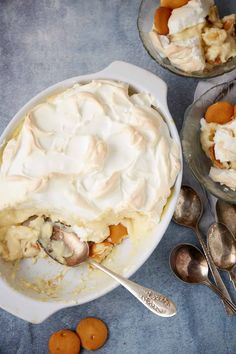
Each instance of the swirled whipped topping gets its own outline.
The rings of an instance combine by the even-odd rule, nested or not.
[[[190,0],[187,4],[183,6],[173,10],[168,22],[169,34],[172,35],[181,32],[186,29],[199,24],[200,23],[205,23],[206,17],[209,13],[210,9],[214,4],[214,0]]]
[[[180,169],[180,152],[178,146],[171,137],[167,125],[158,111],[152,107],[157,103],[149,93],[140,93],[129,95],[129,85],[120,82],[98,80],[85,84],[78,84],[34,107],[25,118],[18,137],[9,140],[3,152],[0,174],[0,212],[6,210],[21,210],[24,216],[18,216],[18,220],[33,215],[46,215],[56,220],[60,220],[77,228],[82,239],[99,242],[105,239],[109,233],[108,225],[124,219],[145,219],[152,223],[158,222]]]

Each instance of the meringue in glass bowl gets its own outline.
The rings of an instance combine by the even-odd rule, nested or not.
[[[205,115],[207,108],[211,105],[219,101],[227,101],[234,105],[236,104],[236,79],[227,83],[217,85],[207,91],[186,110],[182,131],[182,140],[183,152],[185,159],[194,175],[201,185],[202,185],[214,196],[227,202],[236,204],[236,191],[235,191],[224,185],[213,181],[209,175],[210,170],[212,166],[212,162],[205,153],[202,147],[200,139],[201,128],[200,121]]]
[[[151,57],[160,65],[164,68],[180,76],[204,79],[216,77],[231,71],[236,68],[236,58],[235,56],[224,63],[212,66],[208,70],[191,71],[195,69],[193,67],[201,69],[204,65],[204,58],[198,60],[201,49],[197,43],[192,43],[192,49],[186,48],[185,53],[181,52],[176,64],[181,66],[186,64],[186,69],[188,66],[189,72],[181,70],[179,67],[173,65],[168,58],[160,54],[157,43],[151,34],[152,30],[155,11],[160,5],[160,1],[152,0],[142,0],[139,11],[139,14],[137,22],[140,38],[145,48]],[[227,3],[227,13],[235,13],[235,7],[232,0]],[[206,4],[201,0],[194,1],[201,3],[204,10]],[[173,26],[173,31],[185,21],[180,20],[178,26]],[[196,22],[193,15],[192,21],[197,23],[201,27],[200,18],[199,19],[200,22]],[[209,5],[214,4],[214,0],[208,0]],[[190,31],[192,37],[193,26],[186,31]],[[221,54],[222,45],[218,46],[218,50]],[[187,42],[191,43],[193,38],[187,38]],[[233,43],[233,53],[236,49],[236,44]],[[212,49],[207,55],[211,56],[214,51]],[[159,36],[163,37],[163,41],[167,39],[167,36]],[[198,39],[194,34],[194,40]],[[170,47],[172,53],[174,48]],[[187,56],[192,57],[191,61]],[[202,13],[206,16],[206,11]],[[179,42],[183,42],[182,37]],[[228,44],[224,47],[228,48]],[[198,9],[194,12],[197,13]],[[177,33],[178,36],[181,33]],[[202,28],[196,30],[201,30]],[[211,33],[209,33],[210,37]]]

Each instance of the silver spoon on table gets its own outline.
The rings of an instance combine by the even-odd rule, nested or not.
[[[208,247],[211,254],[214,262],[217,267],[228,272],[235,289],[236,291],[236,276],[233,271],[236,264],[236,241],[233,235],[229,229],[225,225],[221,223],[215,223],[210,226],[208,233]]]
[[[233,234],[236,238],[236,204],[234,205],[218,199],[216,205],[216,211],[218,219],[219,222],[225,224]]]
[[[182,186],[179,196],[174,214],[173,219],[177,224],[188,227],[195,231],[199,242],[202,248],[213,276],[217,286],[228,300],[232,301],[230,296],[215,265],[211,256],[208,250],[202,235],[201,234],[199,228],[199,223],[203,212],[203,208],[202,203],[200,198],[193,188],[186,186]],[[226,312],[231,316],[232,312],[226,305]]]
[[[193,284],[200,284],[208,286],[212,290],[229,306],[232,312],[236,314],[236,306],[212,283],[210,281],[208,277],[208,266],[207,261],[205,257],[198,248],[192,245],[188,244],[181,244],[174,248],[171,253],[170,258],[170,266],[175,275],[181,280],[186,283]]]
[[[80,241],[79,237],[67,227],[58,224],[58,223],[53,225],[53,232],[51,236],[46,238],[41,236],[38,241],[41,246],[50,257],[61,264],[68,266],[76,266],[86,261],[94,267],[99,269],[113,278],[130,292],[151,311],[155,314],[162,317],[170,317],[176,315],[176,306],[172,301],[165,296],[157,292],[137,284],[117,274],[98,263],[89,257],[89,247],[87,243]]]

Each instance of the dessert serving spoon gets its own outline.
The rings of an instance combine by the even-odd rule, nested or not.
[[[231,204],[222,200],[218,199],[216,205],[216,214],[217,212],[218,221],[226,225],[228,228],[233,234],[236,238],[236,204]]]
[[[208,277],[208,266],[207,261],[205,257],[198,248],[192,245],[188,244],[181,244],[174,248],[171,253],[170,258],[170,266],[175,275],[181,280],[186,283],[195,284],[200,284],[208,286],[212,290],[230,307],[231,310],[235,315],[236,311],[236,306],[226,297],[224,295],[213,283],[211,283]]]
[[[157,292],[137,284],[119,275],[103,266],[102,264],[98,263],[89,257],[89,247],[87,242],[83,242],[79,239],[78,235],[63,225],[59,226],[55,225],[56,232],[53,232],[50,238],[40,237],[38,241],[40,245],[50,257],[61,264],[74,267],[86,261],[95,268],[97,268],[113,278],[130,292],[151,311],[155,314],[162,317],[170,317],[176,315],[176,306],[172,301],[165,296]]]
[[[214,261],[217,267],[228,272],[235,289],[236,291],[236,276],[233,271],[236,264],[236,241],[233,235],[230,231],[224,224],[220,223],[215,223],[210,226],[208,233],[208,247]]]
[[[202,235],[201,234],[199,228],[199,223],[203,212],[203,208],[202,203],[200,198],[194,189],[188,186],[183,185],[180,192],[176,207],[174,214],[173,219],[177,224],[188,227],[195,231],[199,242],[202,248],[208,264],[212,273],[214,279],[217,286],[228,300],[232,302],[229,294],[226,288],[210,254],[208,250]],[[227,305],[226,310],[230,316],[232,312]]]

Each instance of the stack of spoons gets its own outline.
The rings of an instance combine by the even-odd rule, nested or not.
[[[199,225],[203,212],[203,205],[200,198],[194,189],[188,186],[182,186],[173,219],[177,224],[191,228],[195,232],[203,251],[203,253],[195,246],[188,244],[181,244],[176,246],[172,251],[170,257],[170,267],[176,276],[185,283],[206,285],[219,295],[223,301],[227,314],[230,315],[236,314],[236,306],[233,302],[222,279],[218,269],[224,270],[229,272],[231,280],[236,290],[236,277],[232,270],[236,264],[236,205],[231,205],[218,199],[216,206],[217,217],[219,222],[212,224],[209,229],[207,235],[207,243],[199,230]],[[208,279],[208,271],[210,268],[215,284],[215,285]]]

